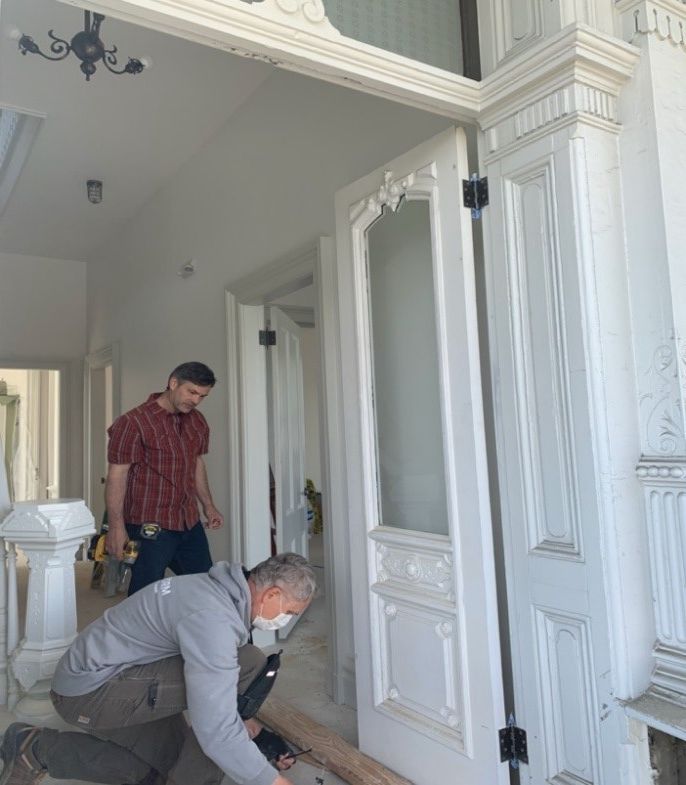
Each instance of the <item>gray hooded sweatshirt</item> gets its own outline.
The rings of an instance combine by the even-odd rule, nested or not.
[[[241,785],[272,785],[278,774],[250,739],[237,710],[237,688],[239,673],[236,649],[248,642],[250,623],[250,591],[240,565],[220,561],[206,574],[166,578],[148,586],[113,608],[82,631],[59,662],[52,683],[53,690],[64,697],[84,695],[96,689],[128,667],[145,664],[179,654],[183,657],[187,699],[191,723],[201,748],[224,772]]]

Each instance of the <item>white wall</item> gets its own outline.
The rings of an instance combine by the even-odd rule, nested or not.
[[[0,365],[35,361],[37,368],[39,363],[67,363],[68,391],[64,412],[67,421],[66,474],[63,494],[80,497],[82,493],[82,363],[86,345],[86,263],[77,261],[0,253]]]
[[[88,268],[88,323],[90,352],[118,339],[121,345],[123,410],[139,404],[151,391],[163,388],[169,371],[180,362],[197,358],[214,368],[220,382],[202,407],[212,431],[207,470],[215,500],[222,512],[227,510],[228,451],[225,430],[227,406],[224,288],[251,271],[315,242],[317,236],[334,233],[333,200],[334,191],[445,128],[449,121],[342,88],[277,71],[211,142],[170,180],[127,226],[123,227],[93,259]],[[212,533],[213,557],[225,558],[230,551],[227,531]],[[197,273],[186,281],[177,276],[178,268],[189,258],[197,259]]]
[[[86,267],[83,262],[0,253],[0,359],[69,359],[83,357],[86,345]]]

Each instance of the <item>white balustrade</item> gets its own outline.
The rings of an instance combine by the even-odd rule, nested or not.
[[[8,694],[7,700],[10,710],[14,709],[18,699],[18,689],[16,680],[12,671],[8,666],[10,657],[15,651],[19,642],[19,618],[17,584],[17,573],[16,564],[17,560],[16,547],[14,543],[6,544],[3,539],[3,546],[6,550],[7,568],[7,598],[6,621],[6,654],[5,665]]]
[[[77,634],[74,562],[76,553],[84,538],[95,532],[93,516],[82,500],[47,500],[49,501],[15,503],[11,512],[0,525],[0,534],[7,546],[6,639],[9,667],[0,660],[0,686],[3,681],[3,666],[7,672],[7,703],[17,716],[31,722],[39,722],[48,718],[54,713],[49,698],[50,682],[57,663]],[[19,641],[19,629],[16,574],[16,547],[27,555],[29,572],[24,637]],[[4,571],[4,560],[0,552],[0,580]],[[4,587],[0,592],[0,613],[2,613]],[[0,647],[4,635],[0,621]],[[19,685],[24,695],[19,697]]]

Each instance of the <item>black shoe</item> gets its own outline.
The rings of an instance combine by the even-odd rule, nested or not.
[[[0,775],[0,785],[35,785],[41,782],[47,774],[47,769],[41,765],[33,753],[32,748],[43,729],[23,723],[13,723],[8,727],[3,736],[0,748],[0,755],[3,761],[3,769]]]

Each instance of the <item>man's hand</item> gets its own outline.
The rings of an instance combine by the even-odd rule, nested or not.
[[[263,725],[253,718],[247,718],[244,722],[246,729],[251,740],[255,739],[263,729]]]
[[[207,520],[207,527],[214,530],[219,529],[223,524],[223,516],[214,505],[209,505],[204,509]]]
[[[106,544],[107,552],[116,559],[122,559],[124,547],[128,541],[123,514],[123,510],[130,464],[109,464],[105,492],[108,522],[108,530],[106,538]]]
[[[123,525],[121,526],[116,525],[110,527],[106,535],[106,549],[108,554],[119,560],[123,559],[123,554],[124,548],[128,540],[128,536],[126,530]]]
[[[276,766],[279,771],[287,770],[297,763],[297,759],[291,756],[285,755],[281,755],[275,763]]]
[[[274,780],[273,785],[292,785],[291,781],[285,777],[281,775],[278,775],[276,779]]]
[[[202,456],[198,456],[196,460],[195,479],[195,488],[197,497],[201,505],[207,519],[206,527],[213,530],[221,527],[223,523],[223,517],[215,506],[210,492],[206,468]]]

